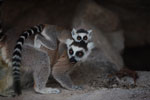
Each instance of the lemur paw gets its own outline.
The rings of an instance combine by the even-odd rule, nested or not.
[[[92,50],[94,47],[95,49],[95,45],[94,42],[89,42],[87,46],[88,48]]]
[[[56,94],[60,93],[60,90],[55,88],[45,88],[43,89],[36,89],[34,90],[38,93],[45,94]]]
[[[73,40],[74,39],[67,39],[65,42],[65,43],[67,46],[68,47],[71,43],[72,45]]]
[[[0,96],[5,97],[15,97],[16,95],[14,91],[12,90],[6,90],[5,93],[0,93]]]
[[[83,87],[81,86],[74,85],[72,88],[75,90],[83,90]]]

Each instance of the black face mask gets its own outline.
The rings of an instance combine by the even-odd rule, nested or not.
[[[73,64],[77,63],[77,62],[74,57],[70,58],[69,61]]]
[[[86,44],[84,40],[82,40],[79,42],[83,45]]]

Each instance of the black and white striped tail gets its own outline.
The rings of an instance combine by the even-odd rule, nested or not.
[[[44,27],[44,25],[42,24],[38,25],[37,25],[27,30],[22,33],[17,41],[16,45],[14,49],[12,60],[12,68],[14,83],[14,90],[17,95],[20,95],[21,93],[21,86],[20,73],[21,59],[22,45],[23,47],[24,42],[29,36],[39,33],[41,33]]]

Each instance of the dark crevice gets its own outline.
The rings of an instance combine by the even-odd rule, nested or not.
[[[126,67],[127,67],[133,70],[144,71],[150,71],[150,45],[145,45],[143,46],[131,48],[125,48],[124,52],[123,57]]]

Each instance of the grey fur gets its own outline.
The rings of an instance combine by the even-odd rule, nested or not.
[[[50,51],[54,51],[50,49],[43,45],[39,48],[35,48],[34,45],[34,40],[33,38],[29,38],[25,41],[25,45],[23,45],[22,52],[22,58],[21,71],[22,71],[31,75],[33,74],[33,77],[35,85],[34,89],[36,92],[44,94],[49,93],[57,93],[61,92],[57,89],[50,88],[46,87],[46,83],[48,80],[48,78],[51,73],[51,68],[53,68],[52,74],[55,79],[65,88],[69,89],[70,90],[78,89],[78,87],[74,85],[70,78],[69,74],[73,69],[74,68],[72,64],[71,66],[69,63],[69,59],[66,54],[64,55],[65,57],[64,61],[68,64],[68,66],[64,65],[62,65],[60,64],[64,62],[63,61],[59,64],[58,62],[60,61],[56,61],[54,65],[50,62],[53,60],[53,56],[51,59],[51,53],[48,52]],[[46,33],[52,34],[56,36],[57,36],[57,41],[59,40],[60,42],[56,42],[57,47],[56,52],[58,49],[58,55],[60,55],[63,59],[62,53],[63,55],[65,50],[66,52],[66,47],[63,41],[71,36],[69,32],[68,31],[64,29],[60,31],[60,28],[59,31],[56,27],[49,25],[51,26],[46,27],[47,32]],[[8,49],[5,51],[7,53],[5,61],[8,59],[10,59],[12,56],[13,51],[14,53],[14,48],[19,34],[13,33],[14,34],[10,34],[15,31],[15,32],[19,29],[14,29],[7,32],[8,36],[4,45],[2,46]],[[30,77],[24,77],[27,79],[22,79],[22,81],[31,80]],[[61,65],[63,67],[58,68],[57,65]],[[15,49],[16,51],[20,52],[19,49]],[[63,35],[67,35],[66,36],[62,38]],[[22,43],[19,43],[19,45],[22,45]],[[67,31],[69,33],[65,34]],[[86,52],[88,52],[87,50]],[[24,73],[20,73],[22,74]],[[21,75],[23,76],[25,75]],[[42,34],[41,35],[42,37]]]

